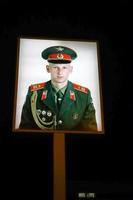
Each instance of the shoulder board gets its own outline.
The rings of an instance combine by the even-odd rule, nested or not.
[[[41,83],[35,84],[30,86],[30,91],[34,91],[44,88],[44,87],[46,83],[44,82],[45,83]]]
[[[82,92],[87,94],[89,90],[88,88],[81,86],[77,84],[73,83],[73,85],[74,89]]]

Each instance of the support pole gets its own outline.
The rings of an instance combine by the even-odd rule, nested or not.
[[[54,133],[53,136],[53,200],[66,200],[66,194],[65,171],[65,134],[63,133]]]

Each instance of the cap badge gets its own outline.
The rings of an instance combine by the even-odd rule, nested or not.
[[[64,58],[63,54],[57,54],[57,58],[59,59],[63,59]]]
[[[56,47],[57,51],[63,51],[65,49],[62,47],[57,47],[57,49]]]

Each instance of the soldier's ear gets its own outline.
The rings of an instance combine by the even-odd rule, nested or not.
[[[50,66],[48,65],[46,65],[46,69],[49,74],[50,72]]]

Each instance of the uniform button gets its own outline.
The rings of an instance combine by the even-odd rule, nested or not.
[[[58,124],[62,124],[63,123],[61,119],[60,121],[59,119]]]

